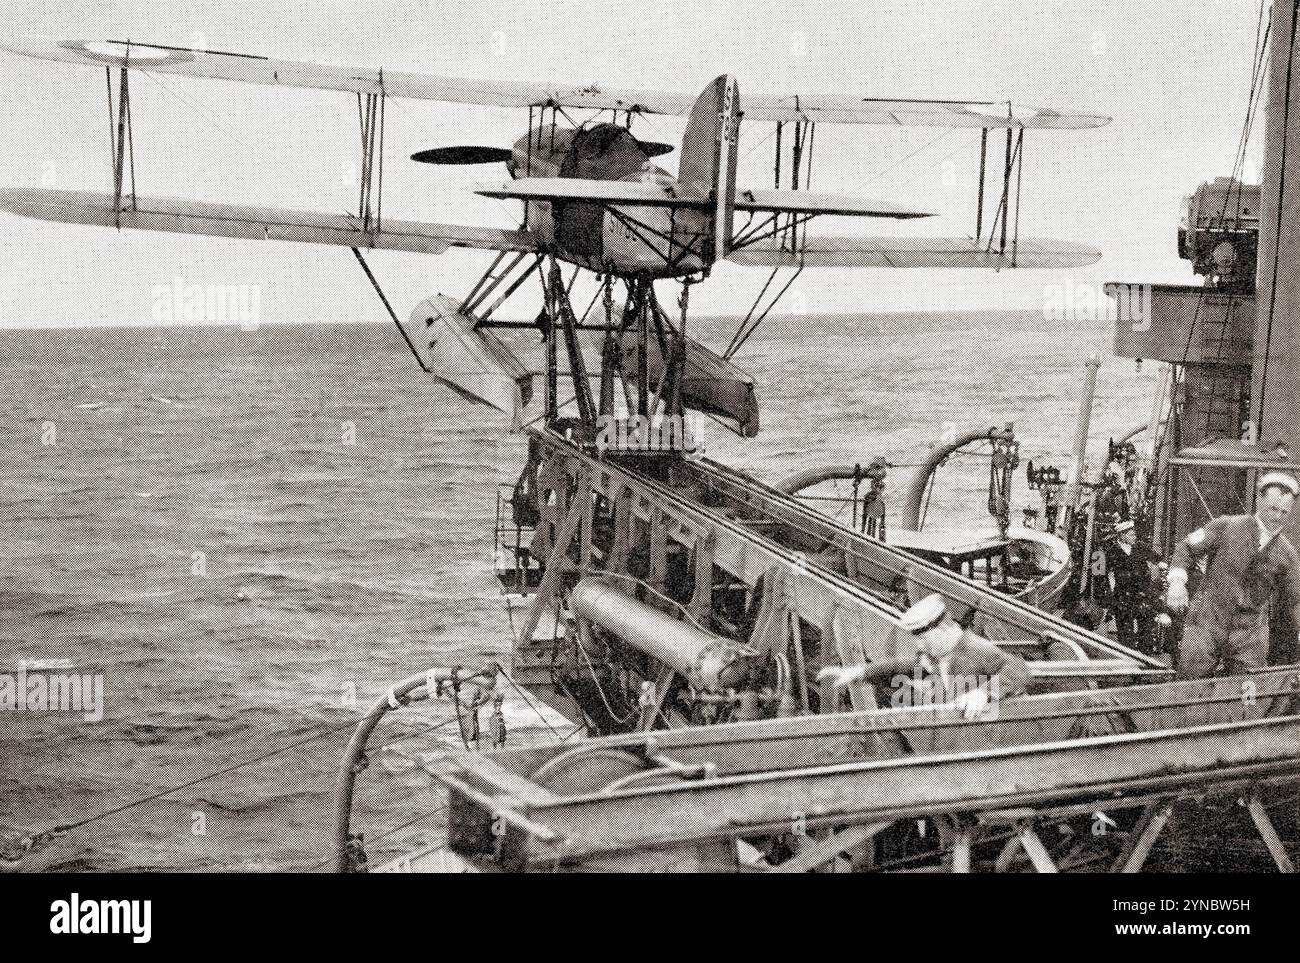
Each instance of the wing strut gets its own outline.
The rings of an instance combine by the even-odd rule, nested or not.
[[[1018,234],[1024,131],[1007,128],[1001,196],[993,218],[985,251],[990,254],[994,249],[995,235],[998,239],[997,253],[1003,257],[1007,254],[1008,240],[1010,240],[1010,267],[1016,267],[1019,243]],[[984,176],[986,162],[987,129],[981,143],[980,209],[977,214],[977,227],[976,242],[980,241],[979,229],[982,219]]]
[[[811,189],[813,152],[815,138],[816,122],[811,120],[791,121],[793,127],[789,162],[790,190]],[[792,212],[786,217],[776,216],[772,219],[778,228],[774,233],[789,242],[789,250],[794,254],[802,245],[800,228],[807,221],[801,221],[797,212]],[[774,162],[774,190],[780,190],[784,160],[782,154],[782,134],[786,122],[777,122],[775,133]],[[806,239],[806,225],[801,235]],[[801,172],[803,176],[803,185],[801,189]],[[797,110],[798,97],[795,101]]]
[[[358,248],[352,247],[352,252],[355,256],[409,349],[422,370],[427,374],[432,373],[404,328],[361,252]]]
[[[364,231],[378,233],[382,228],[382,194],[386,96],[383,87],[383,71],[379,71],[379,91],[375,93],[358,93],[357,97],[361,134],[361,179],[358,212]]]
[[[130,48],[128,43],[126,58],[120,70],[116,115],[116,131],[114,131],[114,114],[112,68],[105,66],[106,74],[109,116],[110,151],[113,163],[115,226],[120,229],[121,223],[122,200],[127,171],[129,165],[131,203],[131,209],[136,210],[136,184],[129,87],[129,66]]]

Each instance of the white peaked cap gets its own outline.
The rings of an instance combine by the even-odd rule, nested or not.
[[[936,627],[947,613],[946,607],[943,597],[936,593],[928,596],[905,611],[900,618],[902,628],[915,635]]]
[[[1259,491],[1263,491],[1266,487],[1277,486],[1283,488],[1294,496],[1300,496],[1300,484],[1292,475],[1278,471],[1270,471],[1261,476],[1258,480],[1257,487]]]

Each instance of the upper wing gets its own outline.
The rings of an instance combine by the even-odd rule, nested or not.
[[[522,252],[537,251],[537,240],[527,231],[415,222],[384,218],[377,227],[367,228],[358,217],[279,208],[227,205],[167,198],[123,197],[120,211],[111,194],[6,188],[0,190],[0,210],[41,220],[246,239],[287,241],[434,254],[444,253],[450,246]]]
[[[598,203],[707,209],[711,203],[708,197],[678,182],[667,183],[601,180],[578,178],[520,178],[506,183],[498,188],[479,188],[476,193],[495,198],[554,201],[586,201]],[[932,216],[929,212],[913,211],[891,202],[861,197],[804,191],[744,189],[736,192],[734,206],[737,211],[851,215],[902,219]]]
[[[686,116],[693,107],[697,97],[678,93],[585,87],[541,82],[494,81],[453,78],[371,68],[321,65],[255,56],[122,41],[57,41],[45,37],[0,41],[0,49],[30,57],[98,66],[125,66],[148,71],[283,86],[312,88],[469,104],[511,107],[576,107]],[[1101,115],[1062,112],[1002,102],[883,99],[833,95],[747,96],[743,112],[747,120],[953,127],[1078,129],[1104,125],[1111,119]]]
[[[1099,251],[1079,243],[1050,239],[1020,239],[1014,250],[1009,247],[1006,253],[986,249],[986,245],[969,238],[810,237],[796,254],[779,239],[770,239],[733,250],[726,259],[735,263],[749,266],[929,268],[1030,268],[1045,269],[1079,267],[1095,262],[1101,255]]]
[[[744,119],[749,120],[776,121],[806,120],[820,123],[928,127],[1083,129],[1104,126],[1112,120],[1109,116],[1075,112],[1065,112],[1001,101],[920,100],[868,98],[839,95],[795,95],[780,97],[747,97],[743,103]]]

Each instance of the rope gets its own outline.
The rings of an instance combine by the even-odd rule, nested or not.
[[[258,152],[240,137],[239,133],[220,121],[217,115],[207,109],[198,99],[174,89],[158,75],[147,70],[140,70],[139,72],[152,81],[165,92],[193,111],[220,133],[231,139],[240,147],[249,153],[254,155]]]
[[[189,780],[74,822],[59,825],[34,834],[30,838],[32,845],[41,840],[55,836],[136,807],[162,798],[172,793],[231,773],[241,768],[259,763],[303,745],[309,744],[346,728],[355,728],[358,720],[350,719],[343,723],[327,727],[313,735],[289,743],[276,749],[236,763],[211,773]],[[408,733],[380,747],[380,749],[419,735],[425,735],[454,721],[450,719],[430,726],[423,732]]]
[[[345,723],[330,727],[312,736],[292,742],[282,747],[224,768],[215,772],[189,780],[125,804],[101,812],[81,820],[56,826],[33,836],[33,840],[48,836],[53,836],[161,798],[171,793],[235,771],[240,768],[261,762],[297,747],[317,741],[333,732],[357,725],[356,719]]]
[[[559,741],[563,741],[565,737],[561,737],[559,732],[545,717],[533,700],[522,687],[517,684],[499,661],[493,663],[500,671],[508,683],[518,694]]]

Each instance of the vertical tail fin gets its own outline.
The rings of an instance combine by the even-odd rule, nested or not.
[[[740,116],[738,85],[729,74],[717,78],[701,93],[690,114],[683,138],[678,180],[712,198],[713,206],[710,212],[701,216],[705,221],[697,227],[711,240],[706,246],[705,265],[724,258],[730,250],[733,225],[738,129]]]

